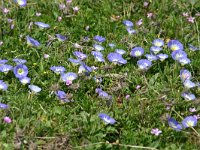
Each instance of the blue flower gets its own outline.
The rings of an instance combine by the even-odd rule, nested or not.
[[[144,53],[144,49],[141,47],[136,47],[132,49],[130,55],[134,57],[139,57],[143,55]]]
[[[182,124],[180,124],[173,118],[168,118],[168,122],[169,126],[173,128],[173,129],[177,131],[181,131],[183,127],[180,125]]]
[[[77,65],[81,64],[81,60],[77,59],[75,59],[69,58],[68,61],[70,61],[73,65]]]
[[[103,42],[106,40],[104,37],[97,35],[96,35],[93,39],[98,42],[102,43]]]
[[[172,52],[171,55],[174,60],[179,60],[181,58],[187,57],[187,53],[185,51],[181,50],[176,50]]]
[[[110,53],[109,53],[107,57],[107,59],[111,62],[119,64],[125,64],[128,62],[126,60],[121,57],[123,56],[118,53],[112,53],[114,52]]]
[[[27,2],[26,0],[13,0],[21,7],[22,7],[26,6]]]
[[[157,56],[161,62],[162,61],[163,61],[168,58],[168,55],[166,54],[158,54]]]
[[[83,52],[76,51],[72,53],[78,58],[78,59],[83,60],[88,57],[86,56],[88,55],[81,53]]]
[[[61,80],[64,82],[71,82],[72,85],[72,81],[76,79],[78,77],[76,73],[70,72],[66,73],[61,75]]]
[[[128,28],[126,29],[129,34],[135,34],[136,32],[137,31],[131,28]]]
[[[15,66],[13,70],[14,73],[16,78],[20,78],[19,79],[27,76],[28,72],[28,67],[27,66],[23,64],[18,64],[20,65]]]
[[[196,99],[196,96],[195,95],[191,93],[185,92],[186,93],[182,93],[181,96],[187,101],[191,101]]]
[[[115,49],[115,52],[121,54],[122,55],[126,53],[126,51],[122,49]]]
[[[9,61],[5,59],[1,59],[3,60],[0,60],[0,66],[3,65]]]
[[[197,85],[196,84],[190,80],[188,79],[186,79],[183,83],[184,87],[188,89],[193,88]]]
[[[60,100],[63,102],[72,102],[72,100],[70,100],[67,98],[67,94],[63,91],[59,90],[55,92],[56,95],[59,99]]]
[[[94,56],[96,61],[101,62],[105,62],[105,58],[104,60],[103,55],[101,52],[97,51],[93,51],[90,53]]]
[[[190,71],[189,73],[189,71],[185,69],[181,69],[180,72],[180,77],[183,82],[188,79],[189,80],[190,80],[192,76],[191,73]]]
[[[104,50],[104,47],[100,46],[102,45],[94,44],[93,46],[96,51],[100,51]]]
[[[113,47],[117,46],[113,43],[109,43],[109,45],[108,43],[109,47],[113,48]]]
[[[190,44],[188,44],[189,48],[191,51],[195,51],[200,50],[200,48],[194,46]]]
[[[133,23],[132,22],[128,20],[124,20],[123,23],[126,27],[133,27]]]
[[[155,54],[159,53],[162,49],[161,47],[155,46],[151,46],[150,49],[150,51],[154,53]]]
[[[182,66],[187,65],[185,64],[190,64],[191,60],[190,59],[186,57],[181,57],[183,58],[179,58],[178,61]]]
[[[26,63],[27,61],[23,59],[15,58],[13,60],[17,65]]]
[[[56,36],[59,41],[63,41],[67,40],[67,37],[60,34],[56,34]]]
[[[108,93],[104,91],[100,88],[96,88],[95,92],[99,95],[97,96],[103,99],[112,99],[112,96],[108,94]]]
[[[164,41],[161,39],[156,39],[151,43],[155,46],[160,47],[164,45]]]
[[[185,128],[189,127],[193,127],[196,126],[197,122],[197,118],[196,118],[192,116],[189,116],[183,119],[182,123]]]
[[[168,42],[168,46],[172,51],[183,50],[183,44],[177,40],[171,40]]]
[[[140,59],[142,60],[138,60],[137,63],[138,66],[140,70],[147,70],[152,66],[152,62],[146,59]]]
[[[115,119],[111,117],[106,114],[102,113],[98,114],[98,115],[100,118],[101,119],[106,123],[104,124],[115,124],[116,120]]]
[[[26,36],[27,44],[31,46],[37,47],[40,46],[40,43],[36,40],[29,36]]]
[[[5,91],[7,90],[8,86],[3,80],[0,80],[0,90]]]
[[[90,53],[94,56],[101,56],[102,58],[103,54],[101,52],[97,51],[93,51]]]
[[[34,24],[41,28],[49,28],[50,26],[49,25],[42,22],[35,22]]]
[[[145,57],[150,61],[156,61],[158,58],[156,55],[150,54],[146,54]]]
[[[61,74],[65,72],[67,70],[62,66],[53,66],[49,68],[51,69],[49,70],[51,70],[57,74]]]
[[[7,104],[1,103],[0,104],[0,109],[8,109],[9,107]]]
[[[30,80],[32,80],[28,77],[24,77],[19,79],[22,84],[24,85],[30,83]]]
[[[5,64],[4,64],[0,66],[0,72],[9,73],[7,72],[13,69],[13,66]]]
[[[35,85],[28,85],[28,86],[31,91],[31,92],[35,93],[39,93],[41,90],[41,88]]]

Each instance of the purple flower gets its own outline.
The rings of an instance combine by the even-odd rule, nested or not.
[[[21,7],[22,7],[26,6],[27,2],[26,0],[13,0]]]
[[[24,77],[19,79],[22,84],[24,85],[30,83],[30,80],[32,80],[28,77]]]
[[[195,95],[191,93],[185,92],[186,93],[182,93],[181,96],[187,101],[191,101],[196,99],[196,96]]]
[[[63,41],[67,40],[67,37],[60,34],[56,34],[56,36],[59,41]]]
[[[116,49],[115,52],[121,54],[122,55],[126,53],[126,51],[122,49]]]
[[[5,64],[4,64],[0,66],[0,72],[9,73],[7,72],[13,69],[13,66]]]
[[[196,112],[197,111],[196,108],[189,108],[189,111],[192,112]]]
[[[136,32],[137,31],[131,28],[128,28],[126,29],[129,34],[135,34]]]
[[[28,85],[28,86],[31,91],[31,92],[35,93],[39,93],[41,90],[41,88],[35,85]]]
[[[110,53],[109,53],[107,57],[107,59],[111,62],[113,62],[119,64],[125,64],[128,62],[126,60],[121,57],[123,56],[118,53],[112,53],[114,52]]]
[[[49,68],[51,69],[49,70],[51,70],[57,74],[61,74],[65,72],[66,69],[62,66],[53,66]]]
[[[1,103],[0,104],[0,109],[8,109],[9,108],[7,104]],[[1,86],[1,85],[0,84],[0,86]]]
[[[98,115],[100,118],[101,119],[106,123],[104,124],[115,124],[116,120],[115,119],[111,117],[106,114],[102,113],[98,114]]]
[[[170,40],[167,45],[168,45],[169,48],[173,51],[178,51],[176,50],[180,51],[178,50],[183,50],[183,47],[182,43],[177,40]]]
[[[143,55],[144,53],[144,49],[141,47],[136,47],[132,49],[130,55],[133,57],[139,57]]]
[[[11,123],[12,122],[11,118],[6,116],[7,117],[3,117],[5,118],[3,119],[5,123]]]
[[[197,85],[196,84],[190,80],[188,79],[186,79],[183,83],[184,87],[188,89],[193,88]]]
[[[137,63],[138,66],[140,70],[147,70],[152,66],[152,62],[146,59],[140,59],[142,60],[138,60]]]
[[[0,80],[0,90],[5,91],[7,90],[8,86],[5,82],[2,81],[4,80]]]
[[[104,57],[103,59],[103,54],[101,52],[97,51],[92,51],[91,53],[95,58],[96,61],[101,62],[105,62]]]
[[[113,47],[117,46],[113,43],[109,43],[109,45],[108,43],[109,47],[113,48]]]
[[[175,119],[170,117],[169,119],[168,117],[168,123],[170,127],[177,131],[181,131],[183,127],[182,128],[181,124],[178,123]]]
[[[26,36],[27,44],[31,46],[37,47],[40,46],[40,43],[36,40],[29,36]]]
[[[192,61],[186,57],[181,57],[183,58],[179,58],[178,61],[182,66],[183,66],[190,63]]]
[[[28,70],[27,66],[23,64],[18,64],[20,65],[15,66],[13,70],[14,73],[16,78],[20,78],[19,79],[27,76],[28,72]]]
[[[196,118],[192,116],[187,116],[189,117],[184,118],[182,122],[182,123],[185,128],[189,127],[193,127],[196,126],[197,122],[197,119]]]
[[[154,53],[155,54],[159,53],[162,49],[161,47],[156,46],[152,46],[150,49],[150,51]]]
[[[156,55],[150,54],[146,54],[145,57],[150,61],[156,61],[158,58]]]
[[[151,134],[153,134],[157,136],[163,132],[157,128],[155,128],[151,130]]]
[[[190,50],[193,51],[195,51],[200,50],[200,48],[194,46],[190,44],[188,45]]]
[[[96,51],[100,51],[104,50],[104,47],[100,46],[102,45],[94,44],[93,46]]]
[[[70,81],[71,82],[77,78],[78,77],[77,74],[72,72],[69,72],[61,75],[61,80],[64,82],[69,82]]]
[[[23,59],[15,58],[13,60],[17,65],[26,63],[27,61]]]
[[[41,28],[49,28],[50,26],[49,25],[42,22],[35,22],[34,24]]]
[[[128,20],[124,20],[123,23],[126,27],[133,27],[133,23],[132,22]]]
[[[78,59],[83,60],[88,57],[86,56],[88,55],[81,53],[83,52],[76,51],[72,53],[78,58]]]
[[[59,90],[55,92],[56,95],[59,99],[60,100],[63,102],[72,102],[72,100],[70,100],[67,98],[67,94],[63,91]]]
[[[188,79],[189,80],[190,80],[192,76],[191,73],[190,71],[189,73],[189,71],[185,69],[181,69],[180,72],[180,77],[183,82]]]
[[[95,92],[99,95],[97,96],[104,99],[112,99],[112,96],[108,94],[108,93],[104,91],[100,88],[96,88]]]
[[[104,37],[97,35],[96,35],[93,39],[97,42],[101,43],[105,41],[106,39]]]
[[[164,45],[164,41],[161,39],[156,39],[151,43],[155,46],[160,47]]]
[[[187,57],[187,53],[185,51],[181,50],[176,50],[172,52],[171,55],[174,60],[179,60],[181,58]]]
[[[75,59],[69,58],[68,61],[69,61],[74,65],[76,65],[81,64],[81,60],[77,59]]]
[[[5,59],[1,59],[3,60],[0,60],[0,66],[3,65],[9,61]]]
[[[166,54],[158,54],[157,56],[161,62],[162,61],[163,61],[168,58],[168,55]]]

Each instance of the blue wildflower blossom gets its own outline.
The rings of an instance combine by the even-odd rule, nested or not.
[[[30,83],[31,79],[28,77],[24,77],[19,79],[20,81],[23,85],[28,84]]]
[[[40,43],[36,40],[29,36],[26,36],[27,44],[31,46],[37,47],[40,46]]]
[[[106,123],[104,124],[115,124],[116,120],[115,119],[111,117],[106,114],[102,113],[98,114],[98,115],[100,118],[101,119]]]
[[[49,28],[51,26],[48,24],[46,24],[42,22],[35,22],[34,24],[41,28]]]
[[[8,73],[9,71],[13,69],[13,66],[5,64],[4,64],[0,66],[0,72]]]
[[[180,58],[184,58],[187,57],[187,53],[185,51],[181,50],[175,50],[177,51],[173,51],[171,54],[171,55],[173,59],[178,61]]]
[[[103,54],[101,52],[97,51],[93,51],[90,53],[94,56],[101,56],[102,58]]]
[[[55,92],[55,93],[59,100],[61,100],[63,102],[71,102],[74,100],[70,100],[67,98],[67,94],[63,91],[59,90]]]
[[[17,65],[26,63],[27,61],[23,59],[15,58],[13,60]]]
[[[8,87],[8,85],[2,80],[0,80],[0,90],[2,91],[6,91]]]
[[[155,46],[160,47],[164,45],[164,41],[161,39],[156,39],[151,43]]]
[[[96,44],[93,45],[93,46],[96,51],[100,51],[104,50],[104,47],[100,45]]]
[[[185,118],[184,118],[182,122],[182,123],[185,128],[192,127],[196,126],[197,122],[197,118],[196,118],[193,116],[189,116]]]
[[[161,47],[155,46],[151,46],[150,49],[150,51],[154,53],[155,54],[159,53],[162,49]]]
[[[31,92],[35,93],[39,93],[41,90],[41,88],[35,85],[28,85],[28,86],[31,91]]]
[[[3,65],[9,61],[5,59],[1,59],[3,60],[0,60],[0,66]]]
[[[131,56],[134,57],[139,57],[143,55],[144,53],[144,49],[141,47],[136,47],[132,49],[130,53]]]
[[[136,34],[136,30],[131,28],[128,28],[126,29],[129,34]]]
[[[63,41],[67,40],[67,37],[60,34],[56,34],[56,36],[59,41]]]
[[[196,99],[196,96],[194,94],[186,92],[185,92],[180,95],[187,101],[192,101]]]
[[[138,60],[137,63],[138,66],[140,70],[147,70],[152,66],[152,62],[146,59],[140,59],[142,60]]]
[[[123,23],[126,27],[133,27],[133,23],[132,22],[128,20],[124,20]]]
[[[105,62],[105,58],[104,60],[103,55],[101,52],[97,51],[92,51],[91,53],[94,57],[96,61],[101,62]]]
[[[125,64],[128,62],[126,60],[121,57],[123,56],[118,53],[112,53],[114,52],[110,53],[109,53],[107,57],[107,59],[111,62],[119,64]]]
[[[190,80],[192,76],[190,71],[189,71],[186,69],[181,69],[180,72],[180,77],[183,82],[186,80]]]
[[[126,51],[122,49],[115,49],[115,52],[121,54],[122,55],[126,53]]]
[[[101,43],[105,41],[106,39],[104,37],[97,35],[96,35],[93,39],[97,42]]]
[[[190,80],[188,79],[186,79],[183,83],[184,87],[188,89],[193,88],[197,85],[196,84]]]
[[[77,51],[73,52],[73,53],[78,59],[83,60],[88,57],[87,56],[87,55],[81,52]]]
[[[109,47],[114,48],[116,45],[113,43],[109,43],[109,45],[108,43]]]
[[[168,58],[168,55],[166,54],[158,54],[157,56],[161,62],[162,61],[163,61]]]
[[[180,124],[173,118],[168,118],[168,123],[170,127],[177,131],[180,131],[184,128],[180,125],[182,124]]]
[[[23,7],[27,5],[27,1],[25,0],[13,0],[21,7]]]
[[[77,65],[81,64],[81,60],[77,59],[75,59],[69,58],[68,61],[70,61],[73,65]]]
[[[178,61],[182,66],[187,65],[185,64],[190,64],[191,60],[190,59],[186,57],[181,57],[183,58],[179,58]]]
[[[28,72],[28,67],[27,66],[23,64],[18,64],[20,65],[15,66],[13,70],[14,73],[16,78],[20,78],[19,79],[27,76]]]
[[[76,79],[78,77],[76,73],[70,72],[66,73],[61,75],[61,79],[63,82],[67,82],[65,83],[69,85],[73,83],[71,82]]]
[[[177,40],[170,40],[167,45],[168,45],[169,49],[173,50],[171,51],[183,50],[183,44]]]
[[[191,51],[195,51],[200,50],[200,48],[196,47],[191,44],[188,44],[189,48]]]
[[[146,54],[145,57],[150,61],[156,61],[158,58],[156,55],[150,54]]]
[[[65,72],[67,70],[62,66],[53,66],[49,68],[51,69],[49,70],[51,70],[57,74],[61,74]]]
[[[112,96],[108,94],[108,93],[104,91],[100,88],[96,88],[95,92],[99,95],[97,96],[103,99],[112,99]]]
[[[0,109],[8,109],[9,107],[7,104],[1,103],[0,104]]]

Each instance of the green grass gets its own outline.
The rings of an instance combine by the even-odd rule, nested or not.
[[[171,0],[152,1],[147,8],[143,7],[143,1],[137,0],[74,0],[71,5],[80,7],[79,12],[74,15],[71,8],[69,14],[64,14],[59,8],[59,4],[65,2],[61,1],[30,0],[26,7],[19,8],[12,0],[4,2],[0,1],[0,6],[10,9],[9,14],[4,14],[0,11],[0,40],[4,43],[0,47],[1,59],[9,59],[8,64],[14,65],[12,59],[16,57],[26,59],[29,70],[28,76],[31,78],[31,83],[41,87],[42,91],[36,95],[30,95],[28,85],[22,85],[15,77],[11,71],[6,75],[0,72],[0,79],[6,82],[9,86],[7,92],[1,92],[0,101],[10,105],[9,110],[0,110],[0,149],[28,149],[36,147],[40,149],[44,148],[49,149],[122,149],[138,149],[140,148],[128,147],[126,145],[149,147],[168,150],[181,149],[195,150],[200,148],[199,138],[192,129],[188,128],[180,132],[175,131],[169,127],[166,116],[169,115],[175,118],[180,122],[182,120],[179,116],[185,117],[189,115],[198,114],[200,109],[198,97],[200,95],[196,89],[194,91],[198,100],[187,102],[180,96],[184,89],[179,76],[179,72],[181,68],[185,68],[191,71],[195,82],[200,80],[199,59],[200,55],[200,51],[190,52],[188,48],[188,44],[192,44],[200,47],[200,34],[199,30],[200,24],[200,17],[196,16],[195,23],[189,23],[181,14],[186,11],[193,16],[200,11],[200,3],[196,0],[182,0],[175,2]],[[173,61],[170,56],[165,62],[155,62],[151,68],[145,73],[139,72],[136,59],[130,57],[131,48],[135,46],[140,46],[145,49],[145,53],[149,53],[150,44],[155,38],[172,39],[177,39],[182,42],[189,57],[192,60],[191,65],[187,65],[183,67]],[[90,77],[80,76],[73,84],[74,86],[70,88],[58,81],[60,77],[54,74],[49,68],[54,65],[60,65],[65,67],[67,71],[78,72],[78,67],[73,67],[67,58],[75,58],[71,52],[77,50],[73,47],[73,43],[78,43],[83,46],[82,52],[89,55],[85,63],[90,66],[94,65],[103,68],[91,73]],[[115,43],[117,47],[127,51],[124,58],[128,60],[128,64],[120,66],[113,65],[107,61],[104,63],[96,63],[90,54],[93,41],[85,42],[81,41],[86,35],[92,39],[95,35],[100,35],[107,38],[103,45],[106,49],[103,53],[105,58],[109,52],[115,51],[108,47],[108,43]],[[63,90],[73,95],[74,103],[61,103],[52,92],[58,89]],[[95,89],[99,86],[113,96],[113,102],[111,106],[108,106],[105,100],[98,98]],[[106,125],[99,119],[98,114],[102,112],[106,113],[116,119],[117,123],[114,125]],[[128,35],[122,21],[126,19],[132,20],[138,33],[134,35]],[[38,48],[27,46],[26,41],[26,34],[38,40],[42,44]],[[64,42],[53,40],[50,46],[45,46],[56,33],[66,35],[70,38]],[[49,29],[40,29],[34,25],[29,29],[29,23],[39,21],[47,23],[51,26]],[[91,78],[95,75],[103,76],[103,80],[102,84],[96,83]],[[151,128],[158,128],[163,131],[159,136],[151,135]],[[3,122],[3,116],[8,116],[12,119],[12,123],[8,124]],[[10,29],[10,25],[7,21],[8,18],[14,19],[13,24],[15,25],[13,30]],[[166,43],[162,52],[171,55]],[[139,27],[134,24],[140,19],[143,19],[143,24]],[[151,19],[146,17],[148,12],[153,12],[155,16]],[[114,15],[119,15],[121,19],[114,21],[110,18]],[[192,113],[188,111],[190,107],[195,107],[198,112]],[[167,110],[164,102],[172,104],[171,110]],[[51,58],[47,59],[42,58],[44,54],[49,54]],[[200,132],[200,126],[198,122],[195,131]],[[63,18],[61,22],[56,21],[59,15]],[[39,11],[42,15],[38,17],[34,14]],[[130,99],[126,101],[125,97],[129,93]],[[86,31],[85,27],[89,25],[91,30]],[[141,89],[136,90],[136,85],[141,85]],[[104,66],[111,66],[111,69],[105,69]],[[117,77],[113,77],[112,74],[117,74]],[[166,100],[161,100],[164,95]]]

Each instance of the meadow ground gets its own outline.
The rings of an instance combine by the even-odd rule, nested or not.
[[[155,0],[149,1],[133,0],[55,0],[51,1],[41,0],[29,0],[23,5],[24,0],[18,1],[7,0],[0,2],[0,120],[0,149],[6,150],[17,149],[103,149],[125,150],[132,149],[162,149],[171,150],[180,149],[191,150],[200,149],[200,125],[199,120],[200,102],[199,98],[200,94],[200,68],[200,50],[200,2],[196,0]],[[123,49],[126,53],[122,55],[120,50],[116,53],[116,49]],[[151,53],[153,57],[147,59],[145,55]],[[76,59],[77,66],[73,60],[68,58]],[[156,44],[155,39],[161,39]],[[17,57],[24,60],[16,60]],[[162,53],[168,55],[158,55]],[[66,74],[72,72],[76,74]]]

